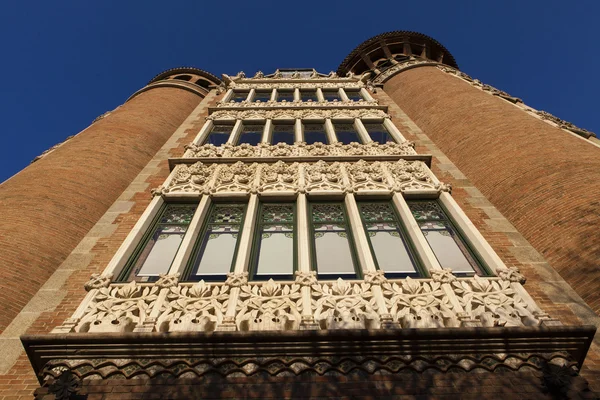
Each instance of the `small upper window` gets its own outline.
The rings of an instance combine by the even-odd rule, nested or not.
[[[249,91],[234,91],[230,101],[239,102],[241,102],[247,100],[249,93]]]
[[[336,279],[340,277],[349,279],[353,279],[357,277],[357,272],[354,249],[352,243],[350,230],[344,205],[340,202],[333,202],[329,203],[314,203],[310,204],[310,212],[312,231],[313,268],[316,269],[319,278],[326,279]]]
[[[484,271],[468,248],[466,243],[458,232],[437,201],[407,201],[409,207],[422,232],[440,264],[444,268],[451,268],[454,274],[472,275],[476,273],[480,275],[485,275]]]
[[[146,234],[116,281],[124,282],[134,280],[144,282],[156,281],[160,274],[166,274],[169,270],[197,207],[197,204],[167,204],[163,208],[158,217]]]
[[[253,99],[254,102],[260,101],[261,102],[266,102],[270,101],[272,92],[271,90],[267,91],[260,90],[256,90]]]
[[[313,144],[318,142],[323,143],[328,143],[326,131],[323,123],[306,123],[303,125],[304,135],[304,141],[308,144]]]
[[[286,143],[291,145],[295,142],[294,124],[286,124],[278,123],[273,125],[272,140],[271,142],[274,144],[281,143]]]
[[[214,125],[211,131],[203,144],[212,144],[216,146],[220,146],[226,143],[229,139],[233,129],[233,125],[218,124],[220,125]]]
[[[364,100],[364,99],[360,91],[361,90],[358,90],[346,89],[345,92],[350,101],[359,101]]]
[[[365,128],[369,134],[369,135],[373,141],[382,144],[389,142],[395,142],[394,138],[393,138],[389,132],[385,127],[383,123],[364,123]]]
[[[245,204],[234,203],[224,204],[216,203],[212,205],[201,233],[192,252],[192,256],[184,275],[184,280],[188,281],[211,280],[224,280],[227,273],[231,271],[235,262],[238,245],[239,236],[244,218]]]
[[[265,203],[260,205],[257,230],[255,234],[255,246],[253,268],[251,268],[251,279],[289,279],[293,276],[297,254],[295,239],[295,206],[291,203],[275,204]]]
[[[286,101],[287,102],[293,102],[294,100],[294,91],[292,90],[277,90],[277,101],[280,102]]]
[[[339,95],[339,91],[337,90],[322,90],[322,91],[325,101],[341,101],[341,99]]]
[[[315,102],[318,101],[317,92],[316,90],[300,90],[300,97],[303,102],[311,101]]]
[[[262,139],[264,128],[264,124],[244,124],[238,141],[238,145],[246,143],[255,146],[262,141]]]
[[[334,123],[334,128],[336,136],[338,141],[344,144],[349,144],[353,142],[361,143],[360,137],[356,129],[352,123]]]

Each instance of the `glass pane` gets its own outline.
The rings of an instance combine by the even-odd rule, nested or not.
[[[341,101],[338,90],[322,90],[323,95],[326,101],[335,101],[333,100]]]
[[[191,275],[224,275],[230,271],[232,264],[236,246],[238,235],[237,233],[223,233],[223,228],[219,227],[216,229],[209,229],[205,234],[198,258],[195,264]]]
[[[300,90],[300,93],[301,101],[309,101],[309,100],[314,102],[318,101],[317,93],[316,90]]]
[[[417,221],[430,220],[442,220],[446,219],[444,213],[436,202],[432,201],[421,201],[419,202],[408,202],[409,207],[414,217]]]
[[[193,205],[182,206],[178,205],[168,205],[160,219],[159,224],[189,224],[195,212],[197,205],[195,204]]]
[[[384,144],[388,142],[396,142],[389,133],[382,123],[368,123],[364,125],[372,140],[381,144]]]
[[[250,91],[234,91],[234,93],[231,99],[232,100],[235,102],[241,102],[247,99],[249,92]]]
[[[165,227],[158,230],[147,244],[139,258],[135,268],[137,272],[135,276],[157,276],[162,273],[166,273],[170,267],[172,262],[183,239],[186,228],[182,227]],[[178,230],[182,233],[169,234],[165,232],[172,232]]]
[[[258,263],[256,275],[293,275],[294,250],[294,238],[293,233],[279,233],[263,232],[260,240],[259,249]],[[275,230],[273,227],[271,230]]]
[[[294,91],[288,90],[278,90],[277,93],[277,101],[281,102],[285,100],[287,102],[293,102],[294,100]]]
[[[363,100],[363,98],[359,90],[345,90],[345,92],[348,97],[351,101],[358,101]]]
[[[216,146],[220,146],[226,143],[229,138],[233,128],[233,125],[215,125],[212,129],[205,142],[205,144],[212,144]]]
[[[396,219],[393,209],[389,203],[367,203],[365,204],[359,203],[359,206],[363,219],[368,222],[387,221],[395,221]]]
[[[241,224],[244,210],[245,207],[242,204],[224,205],[219,204],[214,207],[211,213],[210,217],[209,222],[213,223],[230,224]]]
[[[443,268],[450,268],[456,272],[472,272],[474,271],[469,261],[465,256],[456,242],[455,238],[452,237],[450,232],[446,230],[442,230],[438,231],[425,231],[423,232],[436,257]]]
[[[308,123],[304,125],[304,141],[308,144],[313,144],[317,142],[324,143],[328,143],[327,136],[325,132],[324,123]]]
[[[272,141],[273,144],[282,143],[286,143],[291,145],[295,142],[294,129],[294,125],[290,124],[277,124],[273,126]]]
[[[239,139],[238,144],[246,143],[254,146],[261,142],[263,134],[264,129],[264,125],[260,124],[249,124],[243,126],[241,134]]]
[[[260,90],[262,91],[255,91],[255,94],[253,100],[255,103],[256,101],[265,102],[270,101],[272,91],[264,91]]]
[[[415,268],[409,255],[405,244],[397,230],[391,231],[368,231],[369,236],[379,268],[385,272],[399,273],[400,272],[416,272]]]
[[[269,204],[263,206],[262,215],[262,222],[267,224],[286,223],[294,223],[294,209],[293,205],[289,204]]]
[[[315,232],[316,261],[318,274],[350,274],[354,275],[355,271],[351,254],[351,251],[346,232]]]
[[[345,217],[344,213],[343,208],[340,204],[317,204],[312,206],[312,220],[317,223],[330,222],[336,222],[345,223]]]
[[[339,141],[345,144],[349,144],[353,142],[361,143],[358,133],[355,128],[353,124],[345,124],[336,123],[334,126],[335,133],[338,140]]]

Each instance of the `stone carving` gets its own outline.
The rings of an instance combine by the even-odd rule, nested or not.
[[[385,164],[392,175],[394,179],[394,190],[404,192],[402,191],[413,189],[432,189],[439,190],[440,185],[433,182],[432,176],[427,167],[422,161],[413,161],[399,160],[399,161]]]
[[[74,375],[68,368],[62,367],[63,368],[54,368],[60,371],[60,375],[52,382],[48,388],[49,392],[55,396],[55,400],[68,400],[78,393],[81,388],[81,381],[78,376]]]
[[[282,161],[279,161],[274,164],[266,164],[262,166],[260,174],[260,180],[259,193],[270,191],[295,191],[298,189],[299,185],[298,163],[287,164]]]
[[[170,287],[167,296],[168,302],[164,303],[161,309],[160,317],[157,320],[157,330],[164,332],[191,331],[214,331],[217,325],[221,324],[228,305],[230,294],[230,286],[226,284],[220,285],[209,285],[202,280],[191,286],[184,286],[180,285]]]
[[[300,271],[296,271],[295,274],[296,277],[295,282],[301,286],[310,286],[317,283],[316,275],[315,271],[310,271],[306,272]]]
[[[346,101],[312,101],[310,100],[305,102],[301,101],[288,102],[274,101],[269,100],[264,102],[260,101],[250,102],[237,102],[233,101],[227,102],[217,102],[217,108],[233,108],[237,109],[244,108],[259,109],[263,108],[276,109],[280,108],[287,109],[312,107],[329,108],[350,108],[371,107],[379,105],[377,101],[361,100],[354,101],[350,100]]]
[[[340,164],[336,162],[332,163],[328,163],[324,161],[320,161],[314,164],[309,164],[305,166],[305,189],[307,192],[315,190],[343,190],[344,187],[341,175]]]
[[[364,282],[376,285],[380,285],[386,282],[387,282],[384,271],[378,270],[374,271],[366,271],[364,274]]]
[[[529,305],[518,295],[512,287],[510,281],[504,280],[492,280],[475,276],[474,278],[466,280],[459,280],[452,282],[453,289],[466,313],[480,322],[481,326],[487,327],[494,326],[537,326],[540,322],[529,309]]]
[[[225,164],[220,166],[214,187],[211,190],[212,193],[223,192],[255,192],[255,175],[258,165],[257,163],[247,164],[238,161],[234,164],[230,165]]]
[[[233,287],[239,287],[248,283],[248,273],[246,272],[235,274],[237,273],[229,273],[227,274],[227,278],[225,282],[226,285]]]
[[[596,137],[595,133],[582,128],[580,128],[569,122],[563,120],[545,111],[535,110],[530,108],[526,108],[526,112],[527,111],[536,115],[543,120],[552,122],[560,127],[560,128],[565,129],[578,135],[587,138],[592,137]]]
[[[447,295],[441,288],[441,282],[416,280],[407,277],[400,283],[392,283],[388,282],[382,284],[383,293],[385,297],[386,304],[392,315],[393,319],[401,324],[402,328],[426,328],[449,327],[456,327],[460,326],[460,322]]]
[[[206,118],[209,120],[254,119],[266,119],[289,118],[299,119],[314,118],[321,118],[319,119],[332,118],[348,119],[365,118],[382,119],[388,116],[383,110],[363,108],[364,109],[303,109],[299,110],[279,109],[268,110],[264,109],[220,110],[214,112]]]
[[[363,160],[360,160],[355,163],[349,163],[345,165],[345,169],[348,173],[349,178],[352,191],[377,190],[389,190],[389,186],[385,178],[385,175],[381,167],[381,163],[377,162],[369,163]]]
[[[99,289],[98,292],[86,310],[85,315],[80,321],[76,329],[77,332],[131,332],[135,327],[142,326],[146,322],[149,312],[157,298],[159,290],[159,286],[143,286],[133,281],[128,284],[121,286],[104,287]]]
[[[155,283],[155,285],[162,289],[163,288],[170,288],[176,286],[179,282],[179,273],[178,273],[171,275],[163,274],[159,274],[159,278]]]
[[[187,147],[186,157],[198,158],[203,157],[237,157],[241,158],[252,157],[279,157],[302,156],[316,156],[320,157],[329,156],[367,156],[390,155],[398,156],[413,155],[417,154],[414,148],[414,144],[410,142],[396,143],[389,142],[385,144],[380,144],[376,142],[370,142],[366,144],[352,143],[346,145],[339,142],[331,145],[318,142],[307,146],[306,142],[297,142],[292,145],[285,143],[280,143],[273,145],[261,143],[257,146],[252,146],[245,144],[234,146],[228,144],[218,147],[208,144],[199,146],[195,145],[191,145]]]
[[[181,192],[189,192],[208,193],[208,185],[216,166],[213,164],[208,165],[198,162],[191,165],[185,165],[183,164],[176,166],[173,178],[166,188],[162,188],[160,193]]]
[[[512,282],[517,282],[523,285],[526,281],[526,278],[521,274],[519,269],[515,267],[508,267],[506,268],[497,268],[496,271],[497,274],[501,279]]]
[[[291,284],[280,284],[271,279],[262,285],[245,285],[241,287],[240,300],[237,307],[237,311],[236,324],[239,330],[243,331],[270,330],[298,330],[301,320],[301,298],[300,285],[295,283]]]
[[[93,273],[90,278],[90,279],[84,286],[85,290],[88,291],[95,289],[105,288],[109,286],[113,278],[112,274],[107,275],[103,275],[99,273]]]
[[[260,90],[270,90],[275,88],[280,89],[292,89],[296,88],[305,89],[315,89],[319,88],[334,89],[338,88],[353,89],[359,89],[366,86],[361,82],[355,79],[339,78],[333,81],[329,78],[323,79],[306,79],[287,82],[282,82],[279,77],[275,82],[274,77],[268,78],[269,77],[262,79],[246,79],[242,82],[232,82],[227,84],[227,88],[247,90],[253,89]]]
[[[445,269],[437,270],[432,270],[431,269],[430,274],[434,282],[446,283],[450,283],[456,280],[456,276],[453,274],[452,269],[448,268],[443,268]]]
[[[364,282],[360,284],[352,284],[339,278],[333,283],[318,283],[311,286],[311,293],[313,301],[314,318],[322,329],[375,329],[380,327],[380,319],[376,310],[376,300],[371,290],[371,284]]]

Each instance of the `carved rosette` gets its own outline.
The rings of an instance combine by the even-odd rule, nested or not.
[[[345,168],[348,173],[352,190],[352,191],[356,192],[368,190],[390,190],[389,185],[386,179],[385,174],[381,167],[381,163],[377,162],[369,163],[363,160],[361,160],[355,163],[350,163],[345,166]]]
[[[235,164],[227,165],[225,164],[220,166],[216,180],[214,185],[211,189],[211,193],[226,192],[254,192],[256,188],[254,186],[255,174],[258,167],[258,163],[246,164],[237,161]]]
[[[298,163],[287,164],[282,161],[279,161],[274,164],[266,164],[261,167],[259,193],[283,191],[297,191],[299,186],[299,172]]]
[[[190,165],[186,165],[182,164],[175,167],[173,178],[166,187],[161,188],[162,195],[163,194],[174,192],[197,193],[206,193],[211,178],[216,167],[214,164],[207,165],[200,162]]]
[[[314,164],[309,164],[304,167],[305,177],[305,190],[308,192],[315,190],[343,190],[343,183],[341,175],[340,163],[335,162],[333,163],[328,163],[324,161],[320,161]]]
[[[394,190],[402,192],[408,190],[415,189],[419,190],[426,189],[431,189],[438,190],[439,186],[435,184],[432,178],[432,175],[426,165],[420,161],[416,161],[412,162],[404,160],[400,160],[393,163],[385,163],[394,180]]]

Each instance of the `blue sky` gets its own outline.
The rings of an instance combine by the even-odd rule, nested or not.
[[[163,70],[180,66],[194,66],[216,74],[236,74],[240,69],[251,75],[259,69],[267,73],[279,67],[313,67],[322,72],[334,71],[348,53],[363,41],[377,34],[394,30],[412,30],[430,35],[451,51],[463,72],[523,99],[530,106],[548,111],[579,126],[600,134],[597,95],[600,91],[598,68],[600,61],[600,29],[597,18],[600,13],[600,1],[526,1],[439,1],[295,2],[121,1],[5,1],[0,18],[1,72],[0,113],[2,120],[2,145],[0,149],[0,181],[7,179],[48,148],[85,128],[99,115],[120,105],[134,92]]]

